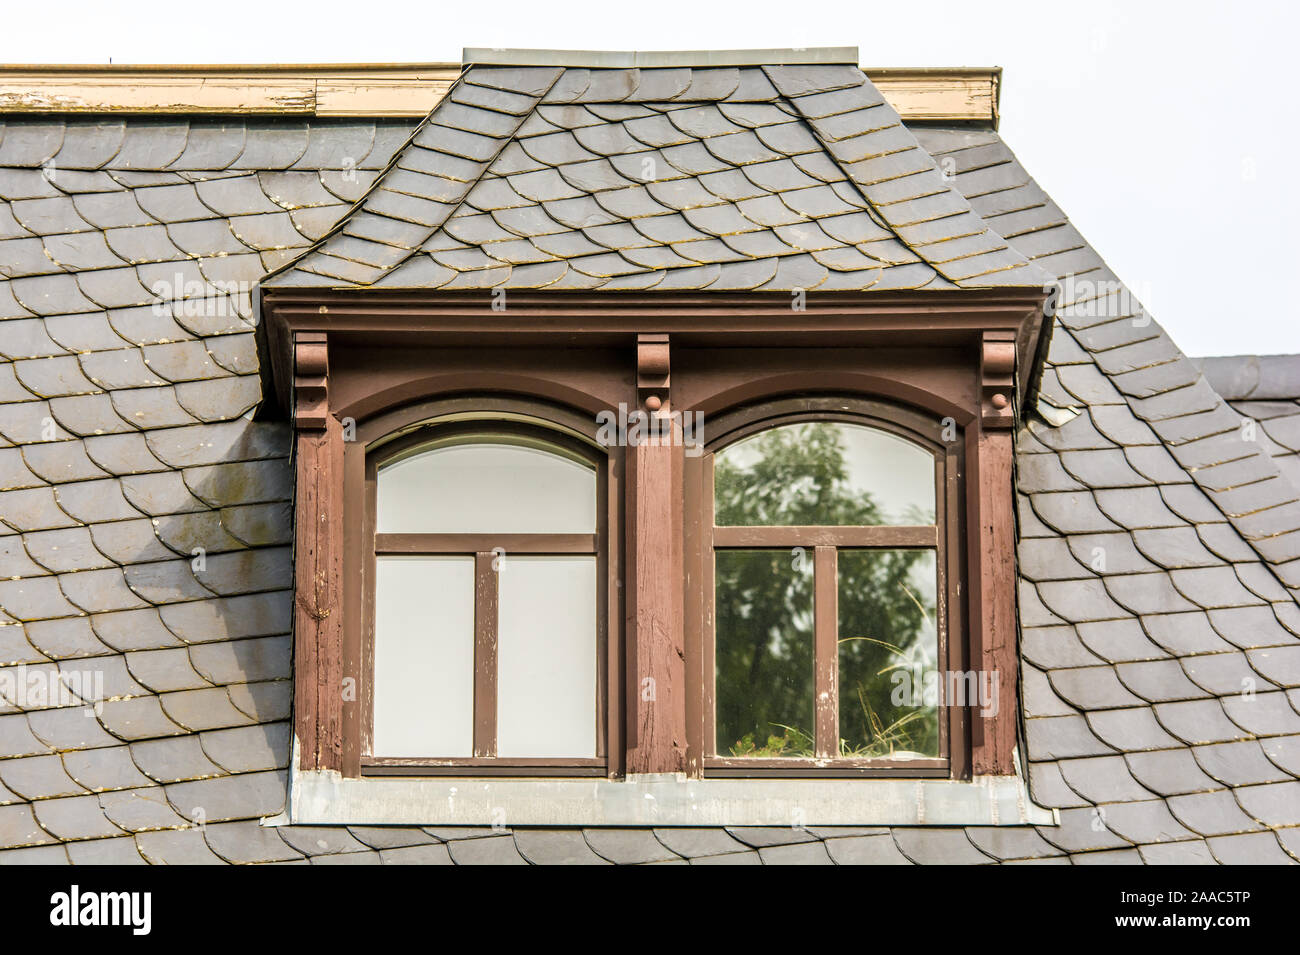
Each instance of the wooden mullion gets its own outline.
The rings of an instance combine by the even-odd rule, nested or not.
[[[684,643],[685,615],[682,576],[684,527],[680,519],[683,467],[679,422],[673,422],[675,440],[652,440],[627,448],[627,587],[628,655],[626,769],[629,774],[685,772],[687,759],[686,704],[682,692],[686,676]]]
[[[836,547],[883,548],[933,548],[938,545],[939,533],[935,525],[912,526],[719,526],[713,528],[713,543],[716,548],[778,548],[831,546]]]
[[[838,614],[837,610],[838,582],[837,551],[833,546],[823,545],[816,547],[814,564],[815,674],[815,749],[817,758],[833,758],[838,756]]]
[[[474,728],[473,751],[476,758],[495,757],[497,750],[498,641],[498,576],[493,564],[495,556],[490,550],[475,553],[475,638],[474,661],[475,682],[474,691]]]

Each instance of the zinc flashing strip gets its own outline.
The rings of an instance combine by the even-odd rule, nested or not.
[[[343,778],[336,772],[295,770],[291,777],[287,812],[264,820],[262,825],[490,825],[502,814],[514,826],[655,826],[659,827],[734,826],[1015,826],[1060,824],[1056,811],[1034,804],[1021,777],[985,776],[966,781],[935,779],[689,779],[680,775],[651,774],[622,780],[590,779],[403,777]]]
[[[0,115],[222,115],[339,118],[424,118],[440,100],[461,73],[459,63],[205,66],[61,65],[0,65]],[[996,127],[1001,70],[997,68],[911,69],[865,69],[867,75],[905,122],[974,124]],[[723,57],[766,57],[765,65],[799,62],[851,62],[857,59],[855,48],[795,51],[721,51],[717,53],[644,54],[608,54],[636,57],[720,58],[700,66],[724,66]],[[781,54],[807,58],[824,54],[827,60],[781,60]],[[502,54],[525,51],[488,51]]]

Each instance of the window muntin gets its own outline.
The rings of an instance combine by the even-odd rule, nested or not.
[[[601,477],[595,454],[569,438],[518,423],[479,423],[437,427],[402,438],[373,454],[367,465],[373,490],[375,577],[371,662],[373,677],[370,746],[362,760],[371,764],[492,765],[591,767],[603,761],[599,575],[602,571]]]
[[[876,766],[904,759],[928,767],[946,766],[947,732],[935,680],[946,642],[941,572],[944,555],[944,455],[930,443],[886,421],[868,423],[827,415],[814,420],[780,421],[749,429],[713,454],[712,726],[706,763],[715,767]]]

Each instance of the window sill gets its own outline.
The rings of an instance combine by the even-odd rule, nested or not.
[[[672,774],[633,776],[628,779],[379,777],[348,779],[333,771],[311,770],[292,773],[287,812],[264,821],[264,825],[615,826],[871,826],[1059,825],[1055,811],[1034,805],[1020,776],[982,776],[966,782],[943,779],[787,779],[690,778]]]

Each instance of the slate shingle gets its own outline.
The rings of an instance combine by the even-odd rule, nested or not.
[[[576,829],[550,830],[516,829],[514,833],[515,846],[521,855],[532,864],[606,864],[606,860],[594,853],[585,840],[582,830]]]
[[[486,864],[491,865],[510,865],[529,864],[517,848],[513,835],[501,835],[484,838],[449,841],[446,847],[454,863],[458,865]]]

